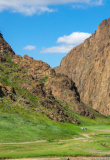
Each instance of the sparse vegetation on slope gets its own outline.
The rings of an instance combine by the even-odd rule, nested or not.
[[[15,55],[11,48],[8,46],[8,50],[10,48],[10,52],[6,53],[7,50],[4,41],[5,50],[0,53],[0,158],[17,158],[30,157],[53,156],[65,156],[69,155],[73,156],[78,155],[92,155],[87,148],[91,149],[90,145],[97,150],[103,151],[103,149],[108,152],[109,141],[107,142],[108,137],[102,137],[103,133],[97,134],[96,135],[97,131],[93,131],[87,130],[86,132],[80,129],[82,127],[87,127],[88,129],[95,128],[99,129],[102,124],[109,128],[110,118],[105,117],[89,107],[80,101],[80,96],[74,83],[71,79],[64,75],[56,74],[54,69],[53,69],[47,64],[41,61],[36,61],[26,55],[23,57]],[[83,146],[83,150],[81,147],[81,143],[87,138],[87,140],[90,135],[92,141],[91,141]],[[96,138],[99,134],[99,138],[97,141]],[[89,134],[89,135],[84,136],[84,133]],[[102,142],[106,143],[104,147]],[[75,141],[72,140],[76,137]],[[99,154],[98,152],[94,154]]]

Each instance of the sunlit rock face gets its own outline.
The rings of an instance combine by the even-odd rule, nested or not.
[[[92,34],[90,38],[86,39],[83,43],[76,47],[71,50],[67,55],[67,56],[62,59],[60,66],[55,68],[56,73],[62,73],[66,75],[71,78],[75,83],[77,88],[80,95],[81,101],[82,101],[90,106],[94,109],[105,115],[110,115],[110,17],[109,19],[102,21],[102,23],[98,26],[97,31],[93,34]]]

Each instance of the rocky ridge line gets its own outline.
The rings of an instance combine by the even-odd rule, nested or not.
[[[12,56],[16,54],[15,53],[12,49],[10,45],[5,41],[2,34],[0,32],[0,56],[5,54],[8,53]]]
[[[56,74],[55,70],[50,67],[47,63],[40,61],[34,60],[33,58],[29,57],[26,55],[22,58],[21,56],[15,55],[12,61],[15,63],[19,64],[19,68],[18,69],[19,71],[24,68],[29,71],[28,72],[24,71],[24,77],[28,75],[32,80],[31,84],[26,83],[22,83],[20,87],[27,90],[33,94],[37,96],[41,96],[45,98],[47,98],[51,100],[53,99],[57,99],[57,102],[60,101],[64,104],[62,105],[71,105],[70,109],[74,111],[83,116],[89,117],[90,118],[94,118],[94,117],[93,113],[89,111],[87,107],[80,101],[80,97],[74,82],[67,76],[59,74]],[[49,105],[49,100],[45,99],[47,100],[42,101],[42,100],[38,102],[42,104],[42,105],[47,106]]]
[[[98,111],[105,116],[110,115],[110,18],[101,22],[94,34],[92,34],[90,38],[86,39],[83,43],[76,47],[71,50],[62,60],[60,66],[55,68],[56,73],[62,73],[66,75],[72,79],[75,83],[77,88],[80,95],[81,101],[82,101],[90,106],[94,109]]]
[[[4,40],[2,35],[0,35],[0,46],[1,44],[0,53],[0,64],[1,62],[0,69],[1,75],[8,77],[7,81],[11,82],[11,84],[15,84],[23,90],[27,90],[31,94],[35,95],[38,100],[36,106],[31,103],[25,95],[19,95],[14,86],[7,86],[3,84],[2,84],[5,79],[1,77],[0,78],[0,97],[2,102],[3,100],[4,95],[5,96],[10,99],[10,103],[12,106],[16,104],[19,106],[23,105],[23,106],[31,108],[36,112],[42,114],[43,114],[52,119],[61,122],[67,121],[66,122],[78,123],[78,121],[73,112],[75,112],[83,116],[85,116],[89,118],[94,118],[94,114],[84,105],[80,99],[80,96],[78,92],[74,82],[67,76],[60,74],[56,74],[55,70],[50,67],[47,63],[41,61],[35,60],[32,58],[26,55],[23,57],[16,55],[12,49],[5,40]],[[9,87],[13,88],[13,92],[8,91]]]

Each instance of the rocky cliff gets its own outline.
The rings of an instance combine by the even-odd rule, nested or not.
[[[0,32],[0,55],[2,55],[6,53],[8,53],[12,56],[15,54],[11,47],[4,39],[2,34]]]
[[[55,70],[50,67],[47,63],[40,61],[32,59],[34,58],[29,57],[26,55],[23,57],[16,55],[12,49],[3,38],[2,34],[1,36],[0,34],[0,47],[1,45],[0,52],[0,103],[6,108],[9,106],[16,108],[17,107],[23,108],[27,110],[28,110],[28,112],[32,111],[36,113],[42,114],[56,121],[63,122],[79,123],[78,119],[77,118],[74,113],[75,112],[83,116],[85,116],[92,119],[94,116],[93,112],[80,100],[80,96],[78,92],[75,84],[72,80],[72,79],[67,76],[60,74],[56,74]]]
[[[86,39],[83,43],[76,47],[71,50],[67,55],[67,56],[62,59],[60,66],[55,68],[56,72],[58,73],[62,73],[66,75],[72,79],[75,83],[77,88],[80,95],[81,101],[82,101],[90,106],[94,109],[105,115],[110,115],[110,19],[109,19],[102,21],[102,23],[98,26],[97,31],[93,34],[92,34],[90,38]]]
[[[74,82],[67,76],[60,74],[56,74],[55,70],[51,68],[48,64],[41,61],[34,60],[33,58],[29,57],[26,55],[22,58],[21,56],[15,55],[12,60],[14,63],[19,64],[18,71],[24,73],[19,78],[23,80],[22,83],[18,84],[21,88],[27,90],[31,93],[37,96],[40,96],[39,101],[40,104],[48,108],[49,109],[50,107],[50,113],[52,113],[50,117],[50,118],[54,117],[55,113],[57,110],[58,105],[60,105],[62,111],[63,110],[63,106],[68,106],[70,110],[74,111],[79,114],[90,118],[94,118],[94,116],[92,112],[88,110],[88,108],[80,101],[80,97]],[[64,111],[62,112],[59,111],[61,115],[61,113],[62,113],[64,117]],[[15,78],[15,75],[12,80],[13,82]],[[23,69],[25,69],[28,71],[23,71]],[[26,80],[26,77],[28,77],[28,80]],[[29,82],[29,78],[31,82],[30,84]]]

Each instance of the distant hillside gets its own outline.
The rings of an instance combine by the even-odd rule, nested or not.
[[[56,73],[62,73],[66,75],[74,81],[80,95],[81,101],[82,101],[90,106],[94,109],[105,115],[110,115],[110,18],[106,20],[105,20],[98,26],[97,30],[90,38],[86,39],[83,43],[76,47],[71,50],[67,55],[67,56],[62,59],[60,66],[55,68]]]

